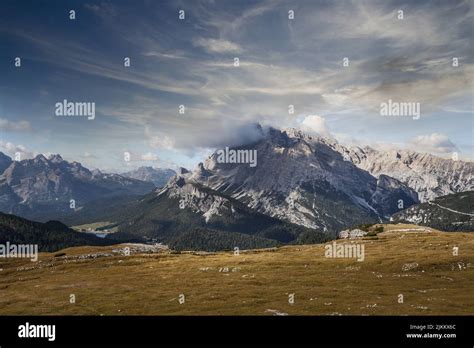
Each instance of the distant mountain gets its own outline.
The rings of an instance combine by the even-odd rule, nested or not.
[[[474,191],[469,191],[440,197],[428,202],[416,205],[393,215],[391,221],[396,222],[408,222],[430,227],[446,231],[470,231],[474,232]]]
[[[121,174],[126,177],[153,183],[157,187],[163,187],[167,183],[170,178],[176,174],[175,170],[149,167],[139,167],[138,169]]]
[[[147,195],[133,206],[128,207],[116,215],[120,221],[118,233],[113,234],[113,239],[124,240],[141,238],[147,241],[155,241],[167,244],[176,249],[183,249],[212,250],[240,248],[252,248],[273,246],[285,243],[308,243],[328,240],[329,236],[323,233],[267,216],[249,208],[236,200],[202,185],[196,182],[190,173],[183,171],[168,182],[165,187]]]
[[[31,221],[12,215],[0,213],[0,244],[4,244],[8,242],[11,244],[38,244],[39,251],[54,251],[68,247],[86,245],[109,245],[114,243],[114,241],[96,237],[97,236],[76,232],[65,225],[57,221],[50,221],[46,223],[40,223]]]
[[[47,158],[41,154],[33,159],[11,162],[0,176],[0,211],[40,221],[55,219],[62,215],[70,214],[83,208],[86,204],[95,200],[110,197],[119,197],[123,195],[142,195],[150,191],[154,188],[153,184],[115,174],[105,174],[98,171],[90,171],[77,162],[69,162],[64,160],[58,155],[53,155]],[[71,204],[71,200],[74,200],[75,208]]]
[[[340,153],[361,169],[366,170],[376,177],[383,175],[387,175],[402,182],[417,192],[421,202],[425,202],[434,198],[450,194],[474,190],[474,163],[440,158],[430,154],[419,153],[412,151],[378,151],[368,147],[347,147],[333,142],[330,146]]]

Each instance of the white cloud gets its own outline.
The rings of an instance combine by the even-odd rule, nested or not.
[[[182,53],[178,54],[163,53],[155,51],[149,51],[142,54],[146,57],[151,57],[167,59],[188,59]]]
[[[406,19],[398,21],[394,5],[375,2],[349,1],[326,6],[296,6],[297,21],[287,21],[285,2],[269,0],[255,5],[221,10],[209,1],[187,7],[187,14],[196,20],[195,38],[190,37],[193,47],[172,44],[174,38],[179,38],[182,32],[171,24],[169,32],[150,22],[138,20],[134,11],[126,16],[122,10],[113,23],[105,6],[94,4],[84,6],[104,19],[104,28],[112,39],[116,36],[133,44],[130,54],[136,62],[144,61],[131,69],[124,69],[120,61],[110,60],[106,51],[92,50],[85,42],[64,40],[57,32],[42,36],[35,32],[16,32],[20,39],[27,39],[36,50],[35,59],[41,63],[50,63],[85,74],[131,83],[129,99],[119,98],[100,107],[112,131],[106,141],[110,143],[125,136],[129,142],[144,143],[151,148],[137,149],[135,163],[148,151],[170,150],[177,155],[195,153],[202,147],[217,147],[238,143],[237,136],[247,140],[248,128],[240,126],[245,122],[267,124],[278,128],[293,126],[298,121],[287,113],[288,104],[294,105],[298,115],[309,115],[299,124],[305,131],[330,136],[325,119],[312,113],[330,117],[332,130],[345,131],[348,137],[357,135],[361,117],[378,125],[386,121],[386,127],[379,126],[380,135],[369,127],[363,139],[391,133],[390,120],[379,118],[380,102],[389,100],[421,102],[422,117],[429,117],[448,101],[457,108],[445,111],[469,113],[469,103],[457,103],[469,96],[474,66],[466,53],[471,41],[463,29],[473,13],[462,11],[469,3],[458,3],[454,12],[449,6],[412,5],[404,6]],[[461,126],[456,141],[460,147],[469,142],[464,136],[470,125]],[[413,147],[426,146],[429,140],[418,137]],[[186,115],[177,115],[177,104],[186,104]],[[453,69],[451,62],[453,56],[460,57],[460,66]],[[341,65],[344,56],[350,57],[350,66],[346,68]],[[240,56],[240,68],[234,68],[233,56]],[[412,128],[408,122],[396,128],[403,135],[405,127]],[[143,93],[142,88],[165,93]],[[120,88],[115,84],[106,84],[106,88]],[[443,123],[431,131],[442,131]],[[144,126],[149,127],[143,137]],[[4,127],[15,128],[7,123]]]
[[[203,38],[199,38],[193,42],[195,46],[202,47],[207,51],[213,53],[233,53],[239,52],[243,49],[237,44],[227,40],[219,39]]]
[[[457,148],[455,144],[450,140],[448,136],[438,133],[434,133],[427,135],[422,135],[415,137],[408,146],[419,152],[425,152],[441,154],[446,154],[454,152]]]
[[[84,7],[97,15],[101,17],[116,16],[118,13],[117,9],[112,5],[108,3],[101,3],[100,5],[94,4],[85,4]]]
[[[31,126],[29,122],[27,121],[23,121],[13,122],[6,119],[0,118],[0,129],[7,131],[24,132],[32,131],[31,130]]]
[[[301,129],[306,132],[310,134],[323,136],[326,137],[332,137],[330,132],[323,117],[315,115],[309,115],[302,121],[301,125]]]
[[[99,159],[99,157],[95,156],[95,155],[88,152],[84,152],[82,156],[81,157],[85,159]]]
[[[159,159],[158,155],[150,152],[146,153],[141,156],[141,160],[146,161],[158,161]]]
[[[148,138],[148,145],[154,148],[162,149],[166,150],[170,150],[174,149],[175,145],[175,141],[171,138],[169,136],[163,135],[153,135],[150,129],[147,127],[145,130],[145,134]]]
[[[20,159],[22,160],[35,157],[35,156],[34,152],[29,151],[26,147],[20,144],[16,145],[10,142],[7,142],[0,140],[0,151],[5,153],[12,157],[13,158],[15,158],[17,153],[21,154],[20,155]]]

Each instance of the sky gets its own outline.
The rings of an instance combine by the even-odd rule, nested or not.
[[[409,149],[450,158],[455,151],[462,160],[473,160],[474,68],[473,48],[474,28],[473,1],[303,1],[187,0],[175,1],[22,1],[3,0],[0,5],[0,151],[12,156],[19,152],[22,160],[40,154],[60,153],[65,160],[77,161],[90,168],[121,172],[141,166],[193,168],[215,149],[243,144],[255,139],[255,123],[280,128],[294,127],[335,139],[343,144],[368,145],[382,149]],[[56,116],[55,104],[63,101],[95,103],[95,118]],[[390,101],[398,103],[419,103],[421,117],[380,115],[381,104]],[[126,57],[130,58],[130,67],[123,64]],[[125,160],[124,152],[130,153],[130,161]],[[16,66],[16,57],[21,58],[21,66]]]

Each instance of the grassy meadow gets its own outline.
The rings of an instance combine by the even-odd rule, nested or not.
[[[385,225],[384,233],[355,240],[337,240],[337,243],[363,243],[365,247],[365,259],[361,263],[355,259],[325,257],[325,244],[296,246],[246,251],[234,256],[234,251],[215,253],[173,252],[168,250],[158,253],[133,253],[129,256],[110,252],[115,248],[125,248],[124,244],[111,247],[75,247],[55,253],[42,253],[37,263],[24,259],[0,259],[0,315],[257,315],[471,315],[474,311],[474,233],[447,233],[434,230],[424,231],[422,227],[411,225]],[[98,258],[85,258],[80,255],[100,253]],[[453,247],[459,247],[458,255],[453,255]]]

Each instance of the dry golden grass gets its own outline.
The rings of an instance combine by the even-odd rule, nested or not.
[[[76,261],[54,258],[54,254],[41,254],[39,264],[20,259],[0,259],[0,315],[77,315],[81,314],[100,315],[271,315],[275,311],[296,315],[444,315],[448,314],[465,315],[474,314],[474,234],[412,231],[398,232],[393,230],[420,227],[408,225],[385,225],[385,232],[375,237],[361,239],[354,242],[365,244],[365,259],[362,263],[352,259],[332,259],[324,257],[324,245],[289,246],[276,249],[242,252],[238,257],[229,252],[206,255],[164,253],[106,257]],[[81,247],[63,250],[69,257],[86,253],[105,252],[112,247]],[[416,262],[419,267],[406,271],[402,271],[402,265]],[[294,294],[295,304],[289,304],[288,294]],[[186,303],[180,304],[178,300],[180,294],[184,294]],[[459,256],[453,256],[453,246],[459,247]],[[76,304],[69,303],[71,293],[76,296]],[[405,303],[398,303],[398,294],[403,294]]]

